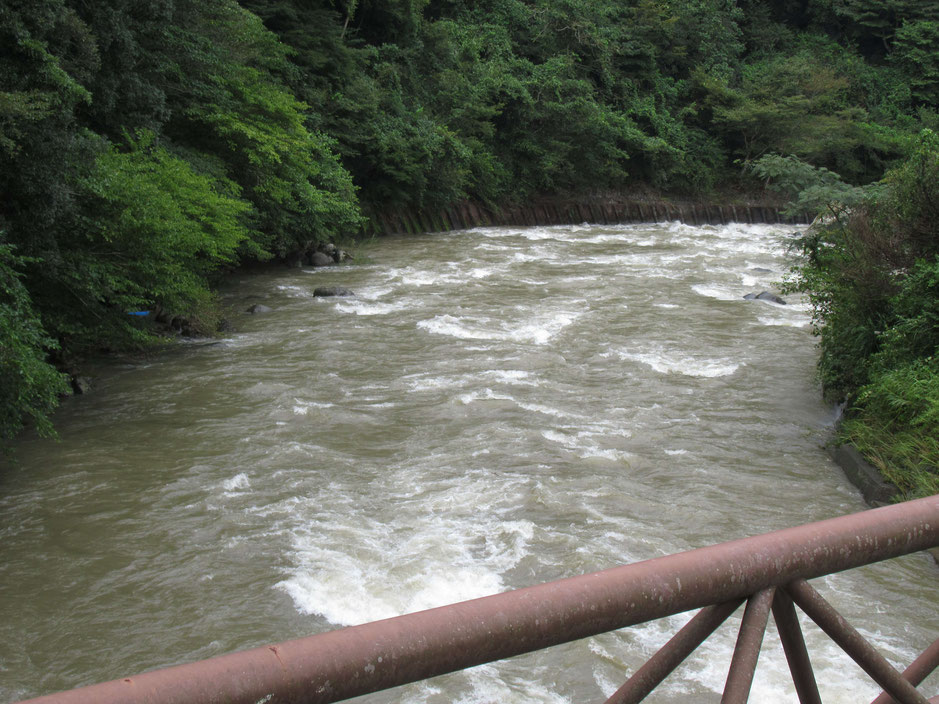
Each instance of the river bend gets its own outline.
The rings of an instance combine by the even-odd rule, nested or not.
[[[834,419],[813,381],[814,347],[807,308],[794,298],[786,307],[741,296],[774,287],[786,271],[785,227],[745,225],[696,227],[676,224],[491,228],[377,240],[350,266],[237,275],[223,295],[237,329],[214,344],[192,344],[95,368],[95,393],[68,400],[56,417],[61,442],[25,438],[17,447],[19,464],[0,469],[0,701],[9,701],[777,529],[864,509],[860,496],[820,448]],[[555,703],[603,700],[689,617],[680,616],[362,699],[369,702]],[[819,588],[897,664],[907,664],[939,631],[937,568],[921,555],[816,581]],[[739,617],[729,622],[656,694],[655,702],[718,702]],[[823,635],[810,627],[807,638],[825,702],[870,701],[878,691]],[[767,704],[796,701],[773,626],[769,629],[751,701]],[[355,298],[314,298],[315,286],[352,287]],[[254,317],[242,312],[255,302],[275,309]]]

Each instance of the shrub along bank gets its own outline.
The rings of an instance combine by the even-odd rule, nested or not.
[[[801,240],[803,258],[790,285],[807,293],[814,307],[816,332],[820,337],[819,375],[828,398],[847,403],[838,438],[856,447],[906,498],[939,494],[939,135],[925,130],[910,158],[887,173],[883,181],[861,192],[853,191],[854,205],[831,204],[827,217]]]
[[[60,369],[90,350],[145,345],[155,333],[135,311],[160,309],[210,333],[214,326],[213,279],[236,263],[278,256],[362,231],[362,202],[369,212],[438,212],[465,201],[496,209],[556,196],[574,200],[599,193],[631,193],[648,188],[698,202],[722,202],[724,194],[759,191],[763,181],[743,167],[768,154],[841,175],[850,188],[878,180],[890,165],[909,154],[911,140],[924,127],[939,127],[939,1],[816,0],[811,3],[778,3],[767,0],[241,0],[161,0],[141,4],[124,0],[8,0],[0,3],[0,195],[0,438],[9,438],[26,422],[49,431],[46,419],[63,388]]]

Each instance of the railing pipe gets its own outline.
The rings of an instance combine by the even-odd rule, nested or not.
[[[725,603],[706,607],[700,611],[610,697],[606,700],[605,704],[638,704],[650,693],[728,618],[739,606],[743,600],[738,599]]]
[[[800,704],[822,704],[810,659],[808,654],[800,624],[792,601],[784,589],[776,589],[772,609],[778,632],[788,663]]]
[[[786,590],[796,604],[876,682],[895,699],[902,704],[928,704],[927,699],[896,671],[876,649],[804,580],[797,580],[787,586]]]
[[[504,593],[148,673],[32,700],[34,704],[133,704],[147,702],[155,704],[257,704],[332,702],[482,664],[713,604],[743,598],[767,588],[837,572],[939,545],[939,495],[623,566]]]
[[[741,623],[722,698],[721,704],[747,704],[774,595],[774,588],[767,588],[749,598]]]
[[[937,639],[902,673],[902,677],[908,681],[914,686],[918,685],[926,679],[939,665],[939,639]],[[898,704],[888,693],[884,692],[875,699],[871,704]]]

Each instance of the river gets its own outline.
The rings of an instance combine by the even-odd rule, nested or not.
[[[211,344],[197,343],[93,367],[94,393],[67,400],[56,416],[60,442],[25,437],[16,447],[18,462],[0,467],[0,701],[9,701],[622,564],[865,509],[863,500],[821,448],[834,418],[813,380],[815,350],[807,307],[792,297],[786,306],[741,298],[774,286],[786,270],[785,226],[690,226],[675,224],[496,228],[381,239],[364,248],[353,265],[326,269],[288,269],[236,275],[221,294],[237,330]],[[683,615],[368,697],[367,702],[549,703],[602,701],[689,617]],[[895,664],[906,666],[939,632],[939,570],[926,556],[916,555],[814,582]],[[650,700],[654,702],[719,702],[740,614],[711,638]],[[825,703],[870,701],[879,691],[821,632],[808,625],[807,639]],[[751,700],[763,704],[797,701],[773,625],[769,626]],[[355,298],[314,298],[312,290],[325,284],[350,287]],[[243,312],[255,302],[275,309],[261,316]]]

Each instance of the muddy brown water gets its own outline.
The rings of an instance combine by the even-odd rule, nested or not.
[[[785,271],[785,227],[741,225],[695,227],[676,224],[494,228],[378,240],[351,267],[274,271],[237,277],[222,294],[238,330],[212,345],[194,344],[94,368],[94,394],[68,400],[56,417],[60,442],[24,438],[16,447],[20,464],[0,470],[0,702],[15,700],[812,521],[867,508],[821,447],[835,417],[812,380],[816,352],[805,305],[742,300],[745,293],[772,290]],[[687,619],[684,615],[367,697],[368,702],[548,703],[602,701]],[[818,580],[817,585],[895,664],[906,665],[939,631],[937,567],[918,555]],[[655,695],[652,702],[719,702],[740,615],[723,626]],[[823,635],[807,624],[807,637],[825,703],[870,701],[879,690]],[[797,701],[772,625],[764,645],[751,702]],[[356,298],[314,299],[312,290],[325,284],[350,287]],[[275,309],[265,316],[242,313],[253,302]],[[939,691],[935,677],[925,688],[930,696]]]

